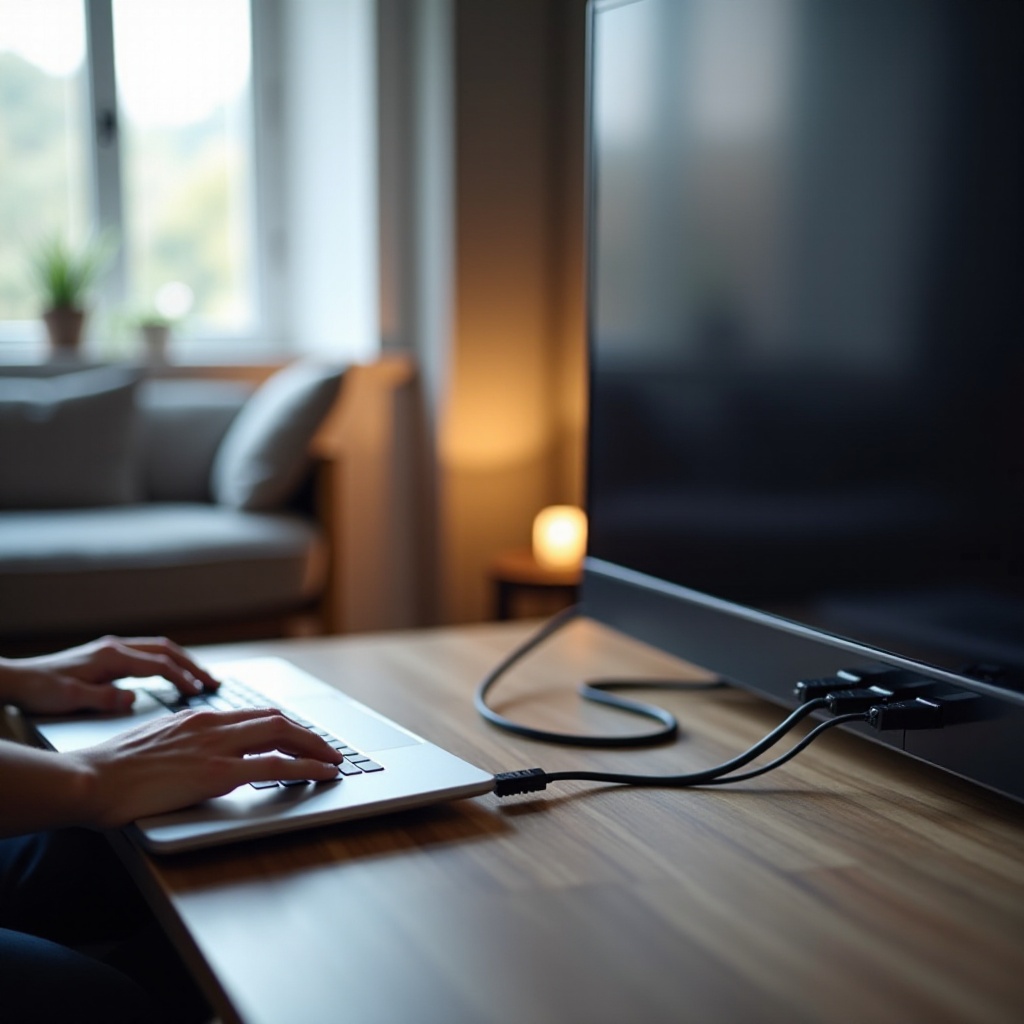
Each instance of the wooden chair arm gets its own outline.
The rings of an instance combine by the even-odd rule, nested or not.
[[[355,365],[346,371],[338,399],[313,440],[312,451],[317,462],[317,512],[328,539],[328,577],[323,609],[323,628],[328,633],[378,630],[413,625],[410,605],[415,601],[411,556],[405,537],[408,530],[409,501],[399,501],[397,494],[412,485],[407,456],[410,439],[403,436],[399,406],[410,398],[416,374],[411,358],[390,355],[368,364]]]

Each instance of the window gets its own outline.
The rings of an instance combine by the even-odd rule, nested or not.
[[[0,0],[0,340],[28,339],[40,311],[25,272],[27,250],[35,241],[57,231],[78,242],[100,227],[112,229],[119,241],[119,258],[103,285],[106,315],[92,332],[99,348],[116,344],[117,327],[126,317],[151,311],[184,317],[179,330],[185,336],[253,339],[262,329],[258,285],[253,112],[252,36],[249,0]]]
[[[56,232],[81,238],[91,221],[90,199],[87,191],[89,158],[84,129],[87,115],[86,38],[82,0],[53,0],[45,5],[26,0],[0,0],[0,320],[32,320],[39,312],[25,272],[26,247],[39,237]],[[48,24],[60,25],[59,33],[48,32]]]

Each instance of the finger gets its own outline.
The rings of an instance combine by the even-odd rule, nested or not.
[[[118,644],[140,652],[167,657],[179,667],[190,674],[201,683],[203,687],[209,690],[216,690],[220,684],[218,680],[199,664],[192,660],[180,646],[165,637],[135,637],[131,638],[118,638]]]
[[[201,691],[203,687],[201,682],[189,671],[183,668],[167,655],[142,651],[131,648],[119,640],[114,640],[107,649],[110,653],[105,664],[106,669],[111,678],[158,676],[167,679],[184,695],[191,696]]]
[[[219,731],[221,735],[218,747],[238,756],[276,751],[299,757],[308,757],[337,764],[343,757],[321,737],[294,722],[276,708],[258,708],[225,711],[197,710],[180,714],[177,720],[190,729]]]
[[[68,710],[93,710],[113,712],[127,712],[133,705],[136,696],[133,692],[113,686],[95,686],[72,679],[65,682],[65,693],[68,704]]]
[[[297,757],[304,757],[337,764],[343,757],[320,736],[295,723],[279,712],[258,717],[239,721],[228,726],[235,751],[240,754],[259,754],[271,751],[277,751]]]
[[[275,717],[291,722],[280,709],[267,706],[225,710],[201,709],[180,713],[178,717],[180,721],[189,722],[196,726],[203,728],[216,728],[266,718]]]
[[[304,779],[312,781],[328,781],[339,777],[337,766],[333,763],[323,762],[313,758],[294,758],[270,754],[241,758],[236,771],[237,785],[249,782]]]

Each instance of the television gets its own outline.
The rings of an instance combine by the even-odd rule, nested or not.
[[[787,705],[798,681],[898,668],[942,695],[968,694],[971,711],[937,729],[878,731],[859,723],[850,728],[1017,799],[1024,797],[1024,6],[1018,0],[591,0],[588,17],[587,218],[590,411],[587,496],[590,530],[582,593],[584,613]]]

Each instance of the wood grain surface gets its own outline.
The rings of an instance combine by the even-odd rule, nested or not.
[[[689,790],[636,789],[565,782],[534,796],[499,801],[495,796],[175,858],[143,859],[138,867],[156,905],[211,993],[223,1019],[250,1022],[503,1022],[527,1024],[578,1022],[1018,1022],[1024,1019],[1024,821],[1021,806],[852,735],[832,732],[779,771],[737,786]],[[680,715],[684,735],[674,744],[645,750],[599,751],[544,746],[497,731],[477,718],[470,701],[474,684],[534,626],[516,623],[424,632],[241,645],[199,651],[206,661],[278,653],[490,772],[531,766],[673,773],[708,767],[744,749],[784,717],[779,708],[736,690],[659,694],[658,701]],[[505,713],[545,727],[628,732],[634,723],[579,701],[574,684],[593,676],[697,678],[698,670],[592,623],[579,620],[547,642],[496,688],[493,703]]]

